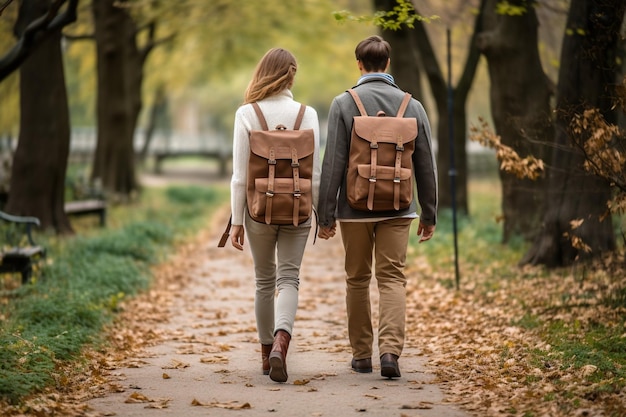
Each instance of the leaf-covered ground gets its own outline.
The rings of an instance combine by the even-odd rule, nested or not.
[[[590,363],[574,366],[571,360],[549,343],[545,323],[560,323],[564,326],[579,326],[581,334],[588,331],[595,322],[623,328],[626,314],[622,305],[607,307],[605,294],[613,294],[623,287],[623,279],[601,274],[589,274],[581,281],[579,271],[562,272],[559,276],[549,277],[537,270],[511,267],[496,285],[490,282],[494,266],[477,268],[461,262],[462,275],[461,288],[457,291],[441,284],[453,280],[450,265],[432,265],[428,259],[417,255],[409,265],[407,345],[421,353],[445,394],[445,402],[459,406],[470,415],[481,416],[626,416],[626,395],[623,381],[613,381],[612,390],[607,387],[607,377],[598,380],[598,366]],[[144,366],[146,349],[174,336],[160,326],[171,319],[173,302],[194,289],[189,287],[191,275],[205,259],[207,241],[210,246],[222,229],[220,215],[216,223],[199,234],[197,240],[180,247],[178,253],[154,271],[155,281],[151,290],[124,304],[118,320],[105,336],[110,343],[107,350],[86,350],[82,360],[72,364],[59,364],[56,388],[29,400],[20,407],[3,406],[6,415],[42,416],[103,416],[86,405],[88,400],[129,389],[116,382],[119,367]],[[319,293],[301,303],[302,314],[314,312],[321,299],[342,298],[342,285],[332,294]],[[147,408],[168,408],[169,399],[151,399],[129,391],[127,401],[145,403]],[[247,408],[241,404],[213,403],[206,399],[200,399],[192,406],[219,408]],[[337,345],[325,347],[345,351],[346,340],[338,340]],[[396,416],[418,416],[417,411],[397,411]],[[341,262],[340,253],[335,259],[319,259],[318,263]],[[338,306],[335,321],[342,321],[342,306]],[[213,352],[212,361],[218,360],[219,352]],[[432,404],[420,403],[424,409],[432,408]],[[168,370],[164,368],[163,378],[168,379]],[[317,245],[330,244],[319,240]],[[173,368],[185,365],[172,363]]]

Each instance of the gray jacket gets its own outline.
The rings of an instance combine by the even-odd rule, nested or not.
[[[329,227],[338,219],[355,219],[404,217],[417,211],[417,204],[414,193],[413,201],[410,207],[401,211],[369,212],[352,209],[347,202],[346,189],[346,176],[353,117],[360,114],[352,97],[347,91],[333,99],[329,113],[327,140],[322,167],[318,208],[320,227]],[[424,225],[435,225],[437,219],[438,187],[436,162],[431,140],[431,130],[425,110],[419,101],[412,99],[405,113],[405,117],[416,117],[418,122],[418,135],[413,156],[413,165],[419,203],[421,210],[420,218]],[[389,115],[395,115],[404,96],[404,92],[381,76],[366,79],[355,88],[369,115],[375,115],[380,109]]]

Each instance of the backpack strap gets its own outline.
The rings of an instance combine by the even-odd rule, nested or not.
[[[230,216],[226,227],[225,230],[220,239],[217,247],[220,248],[224,247],[229,237],[232,223],[232,213],[231,216]]]
[[[274,192],[275,174],[276,164],[275,148],[271,147],[269,150],[268,168],[268,184],[266,194],[266,203],[265,220],[266,224],[270,224],[271,220],[272,208]]]
[[[354,89],[348,89],[350,90],[346,90],[351,94],[357,106],[357,107],[361,114],[361,116],[367,116],[367,113],[363,104],[360,98]]]
[[[292,172],[294,188],[294,192],[293,197],[294,197],[293,214],[293,225],[298,226],[300,199],[301,195],[299,169],[299,160],[297,150],[294,146],[291,150],[292,156]],[[306,108],[305,104],[301,104],[294,126],[294,130],[299,130]]]
[[[396,146],[396,155],[394,169],[394,209],[399,210],[400,205],[399,201],[400,197],[400,175],[402,159],[402,154],[404,150],[403,138],[400,136],[398,136]],[[398,111],[396,117],[403,117],[407,107],[411,98],[411,93],[405,93],[405,95]]]
[[[299,130],[301,125],[306,108],[307,107],[303,104],[302,103],[296,119],[294,127],[294,130]]]
[[[252,105],[262,126],[262,130],[266,130],[265,131],[269,130],[266,120],[257,102],[253,102]]]
[[[396,117],[403,117],[411,98],[412,97],[410,93],[406,92],[405,93],[403,100],[397,113]]]

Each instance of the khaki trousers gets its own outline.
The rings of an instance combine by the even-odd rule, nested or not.
[[[379,293],[379,315],[378,338],[379,355],[390,353],[400,356],[403,350],[405,334],[406,282],[404,271],[411,223],[413,219],[407,218],[398,218],[375,222],[339,222],[345,251],[345,269],[347,276],[347,284],[346,301],[349,337],[354,359],[372,358],[373,348],[373,334],[370,297],[370,283],[372,276],[372,264],[374,259],[375,276]]]
[[[254,264],[256,288],[255,295],[255,314],[259,339],[261,344],[273,344],[275,330],[283,330],[292,335],[298,303],[299,278],[300,268],[305,248],[311,227],[311,220],[297,226],[289,225],[269,225],[252,220],[246,212],[244,224]]]

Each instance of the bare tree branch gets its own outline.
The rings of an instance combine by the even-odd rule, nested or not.
[[[5,9],[11,4],[13,0],[8,0],[3,3],[5,4],[0,5],[0,16],[1,16]]]
[[[20,66],[23,61],[29,56],[37,45],[45,38],[48,33],[58,30],[76,20],[76,11],[79,0],[69,0],[68,5],[64,13],[59,14],[59,10],[68,0],[56,0],[50,7],[47,13],[29,24],[12,49],[0,59],[0,81],[7,77]]]

